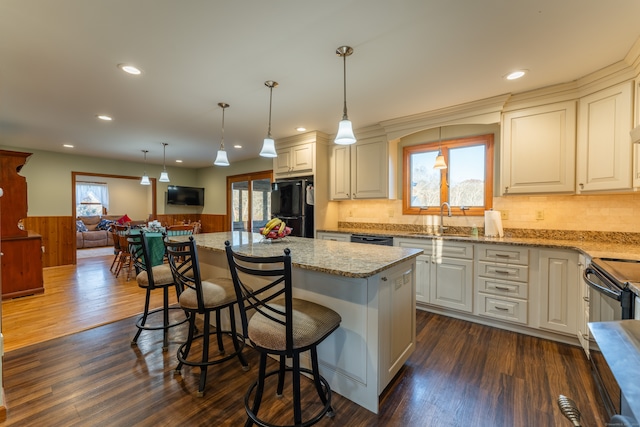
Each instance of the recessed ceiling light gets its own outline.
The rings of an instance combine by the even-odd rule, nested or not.
[[[304,127],[297,127],[296,130],[300,132],[302,132],[306,131],[306,128]]]
[[[527,71],[525,70],[520,70],[509,73],[504,77],[508,80],[513,80],[518,79],[522,77],[526,74]]]
[[[243,148],[242,147],[242,145],[237,144],[236,143],[233,147],[237,149]]]
[[[97,118],[104,121],[111,121],[113,120],[112,117],[111,117],[107,115],[96,115]]]
[[[74,148],[74,145],[70,144],[63,144],[63,147],[68,148]]]
[[[132,65],[124,64],[118,64],[118,68],[127,73],[133,75],[139,75],[141,74],[141,70],[136,67]]]
[[[176,159],[175,162],[178,163],[182,163],[183,161],[179,159]]]

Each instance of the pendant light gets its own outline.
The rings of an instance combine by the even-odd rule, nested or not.
[[[229,166],[229,160],[228,162],[227,154],[224,148],[224,119],[225,109],[229,107],[229,104],[223,103],[222,102],[217,104],[222,108],[222,132],[221,143],[220,148],[217,153],[217,156],[214,162],[214,165],[221,166]]]
[[[277,154],[274,141],[271,135],[271,123],[272,101],[272,94],[273,88],[278,86],[278,83],[274,81],[267,81],[263,84],[270,88],[270,94],[269,117],[268,132],[263,144],[260,154],[261,157],[273,158],[277,157]]]
[[[435,169],[446,169],[447,167],[444,156],[443,156],[441,148],[441,126],[439,129],[439,149],[438,154],[436,158],[435,163],[433,167]]]
[[[146,173],[146,156],[148,152],[148,150],[141,150],[144,154],[144,159],[145,167],[142,178],[140,184],[143,185],[149,185],[151,184],[148,176]]]
[[[352,124],[349,120],[347,114],[346,87],[346,57],[351,55],[353,53],[353,49],[348,46],[342,46],[336,49],[336,53],[343,58],[344,68],[343,76],[344,88],[344,100],[343,115],[342,119],[339,123],[338,131],[334,143],[341,145],[349,145],[355,143],[356,139],[352,128]]]
[[[170,180],[168,174],[166,170],[166,147],[169,143],[162,143],[163,147],[163,170],[160,175],[159,182],[170,182]]]

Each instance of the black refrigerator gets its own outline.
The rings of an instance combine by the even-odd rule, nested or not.
[[[304,178],[300,179],[280,180],[272,183],[271,200],[271,218],[277,217],[286,222],[287,226],[292,228],[291,235],[296,236],[314,238],[314,213],[315,193],[312,179]]]

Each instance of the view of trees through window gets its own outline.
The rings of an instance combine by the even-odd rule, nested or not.
[[[107,184],[99,183],[76,182],[76,216],[86,216],[101,215],[108,209],[109,203],[109,194]]]
[[[476,215],[492,207],[493,167],[493,135],[483,135],[481,136],[451,140],[412,146],[404,147],[404,159],[403,178],[404,182],[403,209],[404,214],[415,214],[426,213],[430,207],[440,207],[442,203],[447,202],[451,205],[453,212],[459,214],[463,211]],[[434,169],[434,163],[440,149],[447,165],[447,169]]]
[[[271,180],[271,173],[256,173],[254,174],[233,176],[227,178],[229,197],[228,198],[230,205],[228,209],[231,220],[231,230],[252,231],[257,232],[270,218],[271,204],[270,206]]]

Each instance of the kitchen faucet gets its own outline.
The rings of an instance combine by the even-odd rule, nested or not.
[[[448,212],[448,217],[452,216],[450,204],[447,202],[443,202],[440,208],[440,219],[439,230],[439,234],[443,234],[446,227],[444,227],[443,222],[443,209],[446,205]]]

